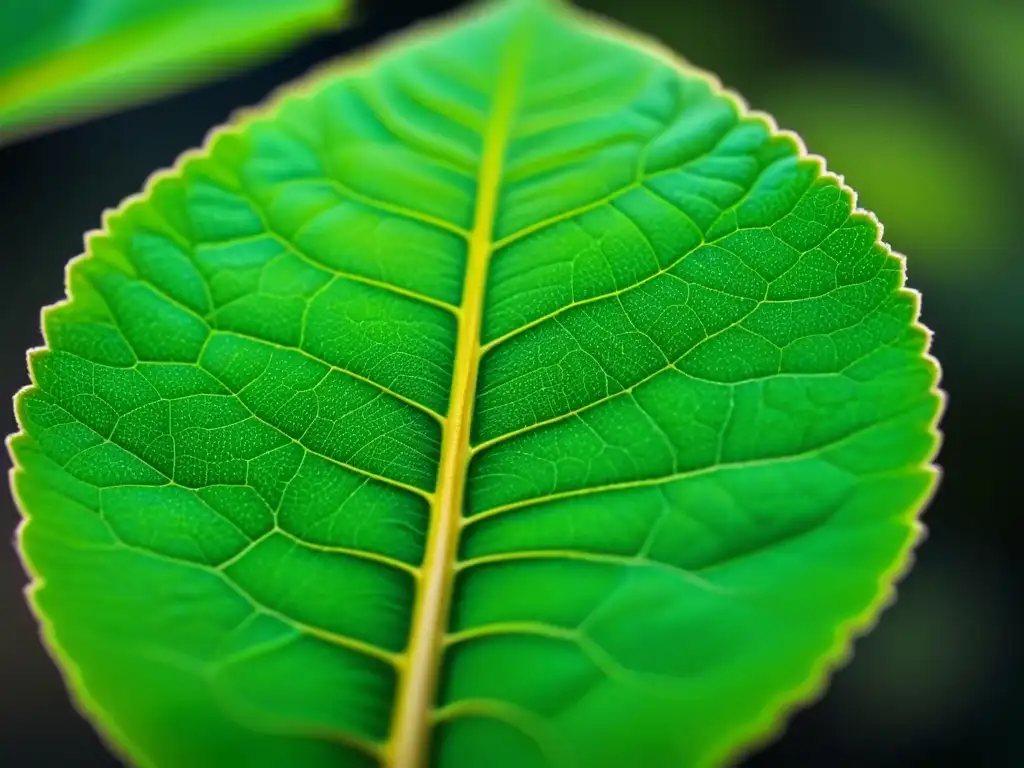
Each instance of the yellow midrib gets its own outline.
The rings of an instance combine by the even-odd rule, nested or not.
[[[455,355],[450,406],[444,429],[437,486],[432,507],[421,581],[413,611],[408,652],[400,678],[386,759],[389,768],[417,768],[424,763],[429,748],[430,716],[434,704],[444,636],[448,622],[449,607],[460,528],[470,446],[471,424],[481,350],[480,338],[488,267],[493,248],[493,230],[507,141],[520,84],[524,51],[519,39],[509,38],[483,140],[474,223],[469,238],[467,263]]]

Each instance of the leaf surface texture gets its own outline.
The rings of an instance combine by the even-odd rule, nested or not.
[[[44,312],[47,347],[31,354],[33,385],[18,397],[15,490],[28,520],[20,537],[45,633],[83,707],[134,761],[149,765],[703,766],[717,764],[821,687],[823,676],[878,612],[917,535],[916,516],[935,482],[937,372],[900,259],[880,242],[878,225],[796,140],[745,109],[708,78],[643,43],[552,3],[506,2],[410,37],[289,90],[270,107],[222,130],[108,218],[67,274],[70,300]]]

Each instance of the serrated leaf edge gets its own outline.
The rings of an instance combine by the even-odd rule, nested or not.
[[[920,320],[921,294],[906,285],[906,257],[884,241],[884,226],[872,212],[859,207],[856,191],[846,185],[844,177],[828,170],[825,157],[809,152],[799,134],[780,128],[770,113],[752,109],[740,94],[724,86],[718,76],[689,62],[661,42],[595,14],[578,10],[562,0],[511,0],[515,2],[549,4],[605,37],[625,42],[686,75],[704,79],[713,90],[731,101],[741,116],[761,122],[770,134],[790,142],[799,158],[816,164],[819,177],[833,179],[851,197],[851,214],[869,220],[876,229],[876,243],[901,264],[899,293],[911,298],[914,318],[912,326],[926,335],[923,356],[933,375],[928,394],[939,402],[927,431],[933,445],[928,457],[916,467],[931,475],[929,485],[898,519],[910,532],[892,566],[879,576],[875,596],[861,612],[836,627],[831,645],[818,657],[802,683],[776,696],[760,717],[737,728],[695,768],[731,764],[783,734],[788,718],[826,694],[829,677],[852,660],[854,641],[873,630],[885,610],[897,600],[896,586],[912,568],[914,552],[928,533],[920,519],[938,490],[943,470],[935,463],[944,436],[938,427],[947,406],[947,394],[940,388],[941,366],[930,350],[933,333]],[[389,50],[453,29],[501,4],[495,0],[420,23],[384,38],[356,52],[318,66],[296,80],[276,88],[260,105],[234,110],[227,122],[210,130],[199,147],[184,151],[170,167],[153,172],[146,180],[141,191],[125,198],[117,207],[103,211],[100,227],[84,234],[84,251],[70,260],[65,269],[66,297],[42,309],[41,317],[75,300],[70,286],[71,272],[77,263],[90,258],[92,241],[109,234],[112,221],[133,207],[145,203],[160,180],[181,176],[191,162],[204,158],[222,138],[239,134],[251,124],[269,119],[287,101],[311,96],[331,77],[358,71]],[[8,476],[12,495],[22,515],[15,534],[15,546],[30,581],[25,588],[26,601],[40,625],[41,641],[61,674],[77,711],[92,724],[113,753],[147,767],[156,765],[116,727],[115,722],[89,694],[78,667],[60,646],[50,619],[36,606],[35,594],[46,584],[23,550],[22,539],[31,517],[14,488],[15,477],[22,469],[13,452],[12,443],[24,433],[19,416],[18,431],[4,440],[13,464]],[[16,407],[36,383],[29,368],[31,384],[21,389],[14,397]],[[27,359],[49,349],[43,326],[43,345],[28,350]],[[395,768],[414,768],[415,762],[398,762]],[[387,744],[395,744],[393,732]]]

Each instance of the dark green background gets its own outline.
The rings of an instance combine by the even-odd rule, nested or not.
[[[1019,562],[1020,466],[1024,416],[1024,240],[1018,232],[1024,205],[1018,182],[1024,171],[1024,126],[1006,118],[962,73],[959,51],[944,50],[869,0],[782,0],[769,4],[753,0],[591,0],[588,4],[662,37],[696,64],[716,71],[726,85],[741,92],[753,107],[776,113],[782,127],[805,131],[811,150],[854,158],[828,129],[830,103],[801,103],[793,85],[841,71],[857,75],[844,97],[876,125],[877,140],[914,145],[905,123],[888,117],[865,83],[893,82],[935,107],[919,130],[948,134],[966,147],[977,188],[957,188],[952,201],[993,200],[958,224],[960,236],[928,237],[928,216],[891,222],[887,234],[894,249],[908,253],[910,284],[924,292],[923,319],[936,333],[934,352],[944,367],[943,387],[949,394],[941,462],[946,476],[925,518],[931,532],[894,608],[875,633],[857,644],[855,664],[838,674],[825,699],[794,718],[784,737],[743,764],[751,766],[965,766],[991,768],[1021,764],[1021,747],[1010,744],[1020,720],[1021,636],[1011,614]],[[209,128],[316,64],[457,3],[366,0],[353,30],[314,41],[278,62],[167,100],[0,149],[0,315],[3,325],[0,392],[10,395],[27,382],[23,351],[40,343],[37,310],[63,296],[63,265],[81,250],[81,233],[99,225],[99,213],[139,189],[150,171],[170,165],[180,151],[199,144]],[[35,625],[19,593],[26,580],[12,547],[0,548],[0,766],[115,766],[91,730],[69,705],[60,677],[37,641]],[[871,168],[873,189],[886,188],[889,208],[916,207],[934,195],[935,174],[908,174],[903,167]],[[1007,24],[1021,23],[1019,69],[1024,74],[1024,11],[1006,0]],[[6,494],[2,499],[3,528],[11,540],[18,514]],[[867,168],[837,166],[834,156],[830,165],[857,187]],[[5,408],[0,426],[5,434],[14,430],[13,415]],[[821,121],[801,125],[809,108],[823,113]],[[941,178],[941,157],[931,169]],[[873,207],[866,191],[861,203]]]

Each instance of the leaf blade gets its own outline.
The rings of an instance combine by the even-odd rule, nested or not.
[[[188,414],[207,430],[247,423],[253,473],[247,485],[258,499],[243,530],[265,531],[266,510],[295,542],[239,577],[256,615],[232,608],[243,624],[276,619],[271,636],[236,641],[254,648],[300,647],[314,673],[268,676],[269,663],[218,685],[224,727],[299,738],[311,764],[366,758],[404,766],[422,756],[428,736],[437,765],[487,760],[510,765],[712,764],[774,726],[779,713],[813,693],[859,629],[875,616],[917,535],[916,515],[935,483],[936,373],[914,295],[903,289],[903,264],[881,242],[877,224],[799,143],[688,69],[564,12],[523,2],[482,13],[440,37],[422,36],[352,75],[326,77],[215,138],[135,203],[134,226],[151,233],[167,220],[201,242],[192,261],[207,269],[209,299],[163,280],[163,291],[209,314],[221,302],[253,301],[209,335],[247,333],[248,355],[193,340],[183,346],[229,398]],[[496,78],[506,72],[495,57],[517,13],[530,20],[534,49],[616,64],[622,85],[598,65],[594,86],[620,95],[627,110],[644,104],[647,148],[633,147],[628,165],[605,163],[623,150],[581,130],[575,150],[555,141],[530,142],[537,124],[558,127],[564,82],[529,83],[530,72],[557,72],[584,82],[592,76],[575,64],[524,59],[525,92],[502,160],[512,178],[486,206],[478,184],[471,217],[455,149],[443,157],[404,121],[443,96],[405,103],[390,89],[408,71],[435,68]],[[430,307],[330,292],[340,244],[359,231],[338,208],[372,214],[377,229],[422,210],[468,232],[438,242],[432,263],[474,274],[454,318]],[[354,471],[376,451],[346,447],[349,432],[311,429],[307,390],[320,405],[377,408],[347,379],[331,379],[331,365],[352,369],[373,382],[390,373],[379,357],[398,348],[386,388],[447,415],[440,423],[426,418],[405,432],[376,479]],[[557,269],[533,276],[543,302],[524,301],[489,331],[487,320],[507,282],[564,251],[592,266],[594,249],[604,252],[605,271],[572,283]],[[331,152],[330,129],[354,142],[386,143],[404,162],[378,168],[378,177],[428,179],[418,187],[387,187]],[[135,439],[151,470],[195,484],[235,478],[232,455],[211,453],[217,477],[173,464]],[[482,381],[446,392],[398,377],[426,350],[441,357],[448,382]],[[377,482],[418,463],[416,451],[435,466],[469,461],[469,471],[441,471],[436,484],[403,487]],[[139,269],[155,242],[105,251],[101,236],[90,244],[91,259]],[[350,561],[354,548],[401,561],[386,590]],[[337,324],[354,311],[364,324],[407,325],[417,332],[367,349],[359,324]],[[593,155],[600,169],[616,168],[624,192],[578,183],[580,162]],[[335,178],[392,208],[329,197],[316,179]],[[380,639],[383,667],[368,667],[336,649]],[[102,363],[134,364],[132,344],[92,344]],[[346,424],[370,442],[387,430],[366,410]],[[463,155],[495,173],[485,140],[467,134]],[[371,119],[370,87],[388,92],[395,114]],[[568,195],[544,150],[569,153]],[[107,309],[99,303],[66,323],[80,334]],[[288,314],[274,297],[286,283],[307,310]],[[233,749],[277,755],[285,742],[246,744],[240,735]],[[321,299],[327,324],[311,336],[302,330]],[[396,609],[415,630],[405,635],[423,658],[410,664]],[[236,212],[213,227],[197,201]],[[52,346],[81,344],[58,325],[46,329]],[[458,114],[463,123],[481,124],[491,101]],[[360,688],[324,693],[316,673]],[[640,94],[627,62],[656,76]],[[93,451],[97,438],[60,435],[51,451],[69,441]],[[308,356],[297,353],[320,337],[345,338]],[[349,606],[322,587],[350,580]],[[423,608],[426,580],[435,583],[433,619]],[[516,240],[526,199],[535,225]],[[567,358],[562,377],[529,378]],[[192,760],[212,759],[209,745],[193,744]],[[471,424],[450,424],[475,399]],[[245,409],[277,430],[242,421]],[[487,396],[507,411],[500,418],[488,413]],[[446,590],[453,590],[450,622],[443,621]],[[270,684],[289,704],[268,705]],[[472,61],[437,61],[439,49]],[[233,510],[242,497],[210,503]],[[370,134],[351,135],[353,117]],[[644,169],[659,176],[634,187]],[[70,372],[50,382],[83,380]]]

